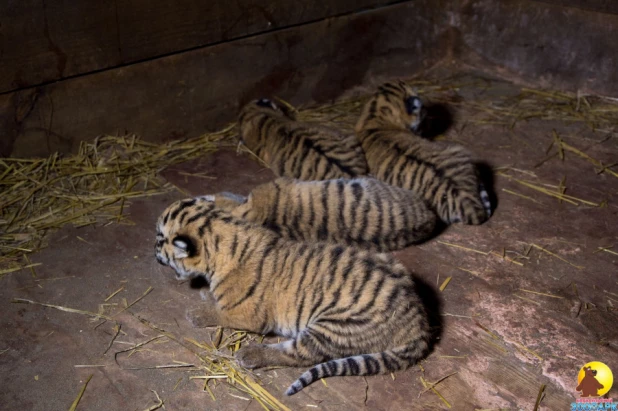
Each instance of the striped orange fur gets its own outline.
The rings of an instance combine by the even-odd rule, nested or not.
[[[210,284],[203,305],[187,314],[194,326],[224,326],[263,334],[275,333],[288,339],[277,344],[261,344],[245,346],[235,354],[239,363],[248,368],[275,366],[310,366],[285,392],[291,396],[320,378],[348,375],[372,375],[406,369],[427,354],[430,335],[428,320],[411,275],[401,264],[388,255],[329,243],[310,243],[290,241],[265,228],[235,217],[203,198],[193,198],[176,202],[166,209],[158,220],[155,253],[158,261],[173,268],[179,280],[203,275]]]
[[[371,174],[386,183],[414,191],[425,198],[432,206],[443,221],[447,223],[462,222],[466,224],[483,224],[492,213],[487,193],[480,180],[470,152],[459,144],[441,141],[430,141],[415,134],[422,122],[424,113],[423,105],[420,99],[412,89],[402,81],[383,84],[364,107],[355,129],[364,151]]]
[[[299,122],[287,107],[265,99],[249,102],[242,110],[239,117],[241,141],[271,168],[277,176],[284,176],[306,180],[319,180],[339,178],[349,178],[367,174],[367,165],[361,148],[356,136],[352,133],[346,135],[335,129],[318,124]]]
[[[342,244],[355,245],[382,251],[397,250],[422,241],[432,235],[436,224],[436,216],[423,199],[411,191],[388,185],[373,178],[342,179],[306,182],[283,177],[256,187],[247,198],[228,193],[220,193],[212,197],[217,207],[228,209],[233,215],[265,226],[290,239],[302,241],[329,241]]]

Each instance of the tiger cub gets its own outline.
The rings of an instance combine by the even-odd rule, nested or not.
[[[239,118],[241,141],[271,168],[277,176],[285,176],[305,180],[319,180],[339,178],[349,178],[367,174],[367,164],[358,140],[354,134],[344,135],[334,129],[321,125],[296,121],[294,114],[285,105],[278,105],[266,98],[248,103],[241,111]]]
[[[491,214],[491,206],[487,192],[480,181],[470,151],[457,144],[439,141],[431,141],[416,135],[424,116],[423,104],[411,87],[400,81],[383,84],[364,107],[355,129],[365,154],[371,174],[386,183],[411,190],[423,196],[434,208],[441,219],[446,223],[483,224]]]
[[[207,197],[214,201],[216,206],[229,210],[233,215],[265,226],[290,239],[305,241],[329,241],[351,245],[358,245],[383,251],[400,249],[426,239],[433,233],[436,223],[435,213],[431,211],[423,199],[411,191],[388,185],[372,178],[342,179],[306,182],[283,177],[256,187],[247,198],[228,193],[222,193]]]
[[[431,335],[426,313],[411,276],[404,266],[388,255],[327,243],[305,243],[288,240],[265,228],[233,216],[202,197],[174,202],[158,218],[155,251],[157,261],[174,269],[179,280],[204,275],[210,287],[203,296],[206,301],[198,308],[188,312],[187,316],[194,326],[202,327],[218,325],[263,334],[274,333],[289,339],[276,344],[261,344],[245,346],[235,354],[239,365],[248,368],[275,366],[313,366],[287,389],[286,394],[292,395],[319,379],[332,376],[381,374],[405,369],[427,354]]]

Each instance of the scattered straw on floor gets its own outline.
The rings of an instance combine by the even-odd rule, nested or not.
[[[175,188],[157,174],[166,167],[202,156],[217,149],[218,145],[235,133],[230,126],[224,130],[189,140],[162,144],[147,143],[134,136],[128,137],[105,136],[88,143],[82,143],[77,154],[65,157],[55,154],[45,159],[26,159],[6,158],[0,159],[0,264],[10,263],[10,267],[0,273],[4,274],[26,267],[24,256],[43,247],[45,235],[69,222],[78,227],[99,223],[125,222],[124,209],[128,199],[154,195],[170,191]]]

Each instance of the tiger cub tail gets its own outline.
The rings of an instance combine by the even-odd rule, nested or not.
[[[387,350],[379,353],[357,355],[333,360],[318,364],[302,374],[286,391],[286,395],[290,396],[295,394],[314,382],[324,378],[335,376],[362,376],[382,374],[404,370],[415,363],[426,354],[429,348],[427,341],[424,339],[420,339],[412,345],[406,345]]]

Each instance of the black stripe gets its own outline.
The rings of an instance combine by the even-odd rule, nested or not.
[[[322,216],[322,221],[318,230],[318,240],[324,240],[328,239],[328,219],[329,215],[328,202],[328,190],[330,183],[327,179],[324,183],[321,188],[321,194]]]
[[[361,210],[362,214],[362,218],[360,223],[360,227],[358,233],[358,237],[364,240],[368,237],[369,223],[369,214],[371,210],[371,201],[368,197],[363,203],[362,210],[360,207],[356,210]],[[381,227],[377,227],[377,231],[378,233]],[[355,220],[358,221],[358,219]]]
[[[354,265],[355,260],[354,256],[350,256],[348,263],[342,272],[342,276],[345,282],[347,280],[350,273],[354,267],[355,263]]]
[[[303,313],[306,295],[306,293],[302,293],[301,299],[298,305],[297,309],[297,313],[295,325],[295,331],[297,334],[300,330],[300,324]]]
[[[385,236],[391,234],[395,227],[395,222],[394,209],[393,204],[389,202],[388,204],[387,202],[388,212],[388,226],[384,232]]]
[[[238,260],[239,264],[243,262],[243,257],[244,257],[247,250],[249,249],[250,245],[250,239],[246,239],[246,241],[245,241],[239,257]]]
[[[309,208],[309,216],[308,227],[314,227],[316,214],[315,211],[314,203],[316,199],[313,196],[313,190],[309,191],[309,202],[308,200]]]
[[[403,218],[403,233],[414,235],[414,230],[412,228],[409,220],[408,209],[404,208],[406,204],[402,204],[398,207],[402,208],[400,212]],[[406,244],[408,240],[407,235],[405,239],[404,237]],[[396,240],[400,236],[397,236],[392,240]],[[413,208],[409,204],[410,209]]]
[[[252,296],[261,280],[264,263],[266,259],[273,250],[278,242],[279,238],[275,238],[266,246],[260,260],[257,265],[256,276],[253,282],[249,288],[241,298],[236,302],[230,306],[223,306],[222,309],[232,309],[243,303],[245,301]]]
[[[338,368],[338,362],[336,361],[328,361],[326,364],[326,366],[328,370],[328,376],[334,376],[339,374],[337,374]]]
[[[364,359],[365,365],[367,371],[367,375],[374,375],[380,372],[380,365],[378,361],[371,355],[366,354],[361,357]]]
[[[235,257],[237,247],[238,243],[238,236],[236,232],[234,235],[234,236],[231,248],[231,253],[232,257]]]
[[[382,198],[377,198],[376,200],[377,216],[378,214],[377,228],[378,232],[382,230],[384,230],[383,223],[383,217],[384,219],[383,213],[383,209]]]
[[[314,141],[309,138],[304,138],[302,141],[302,145],[310,150],[315,152],[324,158],[328,161],[327,167],[334,166],[338,168],[342,172],[349,176],[353,177],[358,174],[353,170],[347,164],[343,164],[341,160],[337,158],[331,156],[329,152],[322,148],[319,141]]]
[[[278,221],[278,211],[280,200],[280,192],[281,190],[279,186],[275,181],[273,185],[274,186],[275,192],[275,199],[268,220],[270,223],[274,223]]]
[[[331,249],[330,258],[330,266],[327,284],[332,286],[335,275],[337,269],[340,263],[341,256],[345,249],[341,246],[336,246]]]
[[[302,376],[300,377],[299,377],[298,381],[300,381],[301,385],[303,388],[307,386],[309,383],[309,382],[305,380],[303,376]]]
[[[353,357],[348,357],[350,358],[347,358],[346,362],[349,367],[350,373],[347,375],[358,375],[360,371],[359,365]]]
[[[389,354],[385,352],[381,352],[380,355],[384,365],[387,370],[393,372],[391,371],[396,371],[400,368],[398,363],[391,358]]]
[[[186,223],[187,225],[192,223],[199,219],[208,215],[209,214],[209,210],[207,210],[202,212],[201,212],[194,215],[188,219]]]
[[[295,252],[293,259],[290,264],[291,268],[295,267],[296,263],[299,259],[303,258],[306,251],[309,247],[307,243],[302,243]],[[283,281],[281,285],[283,290],[287,290],[295,276],[289,274]],[[293,250],[295,249],[290,249]]]
[[[179,224],[183,224],[185,218],[189,215],[189,211],[187,210],[186,210],[180,215],[179,220]]]
[[[193,206],[196,202],[195,198],[190,200],[182,201],[179,205],[177,209],[172,212],[170,216],[171,220],[175,220],[177,216],[178,216],[180,212],[188,207]]]
[[[314,367],[310,369],[310,372],[313,380],[315,381],[319,379],[319,375],[317,370],[316,367]]]
[[[300,221],[304,214],[303,211],[304,207],[301,190],[299,190],[299,195],[296,199],[298,202],[296,209],[296,212],[292,221],[291,226],[291,230],[294,234],[294,239],[307,239],[310,235],[300,228]],[[306,226],[305,231],[307,228],[311,228]]]
[[[339,203],[338,202],[339,210],[339,215],[337,223],[338,231],[340,233],[346,233],[345,222],[345,218],[344,214],[346,203],[346,196],[344,196],[344,192],[345,184],[343,180],[339,179],[336,183],[337,185],[337,191]]]
[[[198,229],[198,234],[200,238],[203,238],[207,228],[210,232],[212,220],[211,219],[207,219]]]
[[[382,310],[381,311],[385,313],[389,313],[393,311],[395,309],[395,305],[399,300],[400,294],[402,290],[401,288],[393,288],[387,298],[388,303],[387,303],[386,307]]]

